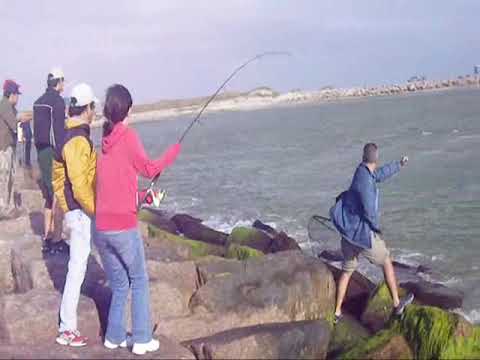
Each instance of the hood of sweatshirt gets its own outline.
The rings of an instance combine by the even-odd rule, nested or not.
[[[119,123],[114,126],[114,127],[111,133],[107,136],[102,139],[102,153],[107,153],[126,135],[128,128],[123,123]]]

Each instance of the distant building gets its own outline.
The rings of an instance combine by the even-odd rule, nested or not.
[[[474,68],[474,73],[475,75],[479,75],[480,71],[480,65],[475,65]]]

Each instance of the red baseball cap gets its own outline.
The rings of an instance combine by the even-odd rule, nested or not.
[[[20,85],[14,81],[12,80],[5,80],[4,84],[3,85],[3,91],[6,92],[13,94],[21,94],[20,90],[19,92]]]

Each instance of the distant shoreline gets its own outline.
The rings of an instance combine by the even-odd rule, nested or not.
[[[229,111],[249,111],[281,107],[315,104],[332,103],[370,98],[404,96],[425,93],[440,92],[463,89],[480,89],[480,76],[467,76],[451,80],[426,81],[424,80],[412,82],[401,85],[390,85],[365,88],[360,87],[343,89],[328,88],[312,91],[297,90],[284,93],[279,93],[267,87],[261,87],[245,93],[229,93],[223,94],[213,101],[206,110],[206,113],[213,113]],[[190,99],[180,100],[165,100],[157,103],[134,106],[133,113],[130,119],[131,123],[150,122],[176,118],[182,116],[196,115],[208,97]],[[99,126],[103,121],[95,121],[94,126]]]

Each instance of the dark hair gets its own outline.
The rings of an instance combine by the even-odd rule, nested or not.
[[[364,146],[363,151],[363,162],[370,163],[374,163],[378,160],[377,155],[378,146],[374,143],[368,143]]]
[[[106,119],[103,126],[103,137],[108,136],[112,131],[115,125],[116,124],[122,121],[126,118],[131,107],[133,103],[131,95],[127,88],[122,85],[118,84],[114,84],[107,89],[106,98],[103,112]]]
[[[63,78],[53,78],[53,74],[48,74],[47,81],[47,87],[50,88],[55,88],[60,82],[64,80]]]
[[[71,97],[70,100],[70,105],[68,109],[68,114],[70,117],[79,116],[85,111],[86,111],[89,106],[92,110],[95,108],[95,104],[96,103],[92,102],[89,104],[82,106],[77,106],[75,105],[77,101],[75,97]]]
[[[4,90],[3,95],[5,98],[9,98],[11,94],[12,96],[13,92],[9,91],[5,91]]]

